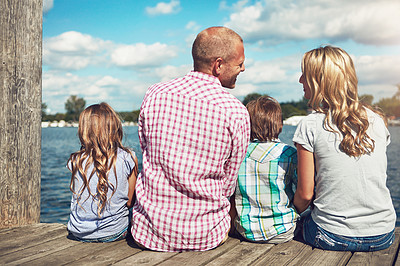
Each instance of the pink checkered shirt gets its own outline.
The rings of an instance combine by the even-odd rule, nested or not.
[[[250,120],[247,110],[242,103],[223,88],[218,78],[202,73],[193,71],[185,76],[165,83],[156,84],[149,88],[143,101],[139,118],[139,136],[143,153],[143,169],[137,180],[136,189],[136,201],[133,209],[132,226],[132,235],[137,242],[150,249],[160,251],[208,250],[218,246],[226,235],[230,227],[229,209],[230,205],[228,198],[233,194],[240,165],[245,155],[249,140],[250,130]]]

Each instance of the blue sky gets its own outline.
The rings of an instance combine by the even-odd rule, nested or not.
[[[359,94],[373,94],[375,102],[384,97],[391,97],[397,90],[396,84],[400,84],[400,1],[396,0],[270,0],[254,1],[246,0],[234,1],[204,0],[200,1],[168,0],[164,1],[148,0],[44,0],[43,33],[43,100],[48,106],[48,113],[65,112],[64,103],[70,95],[78,95],[86,100],[87,105],[106,101],[118,111],[130,111],[139,109],[145,92],[150,85],[184,75],[192,69],[191,45],[198,32],[210,26],[227,26],[241,35],[244,40],[246,60],[245,64],[246,70],[239,75],[236,88],[229,91],[241,100],[246,95],[253,92],[271,95],[281,102],[301,100],[303,93],[302,86],[298,83],[302,55],[308,50],[327,44],[342,47],[351,55],[355,63],[359,81]]]

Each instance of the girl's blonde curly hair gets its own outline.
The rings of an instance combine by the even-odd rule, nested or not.
[[[116,170],[115,166],[118,152],[118,148],[122,149],[131,154],[132,158],[134,158],[131,151],[122,145],[123,131],[120,119],[114,110],[106,103],[102,103],[89,106],[80,114],[79,123],[78,134],[81,144],[81,148],[78,152],[72,153],[69,159],[69,166],[72,173],[70,185],[70,190],[77,196],[78,204],[84,190],[87,189],[90,196],[97,200],[98,206],[98,216],[100,217],[103,211],[107,201],[107,195],[109,188],[113,191],[111,197],[114,195],[116,187],[108,181],[109,170],[113,169],[116,178]],[[89,182],[95,173],[98,177],[98,182],[96,191],[90,191]],[[76,190],[74,181],[79,176],[81,177],[83,185]],[[88,174],[88,170],[92,164],[94,169]],[[138,171],[136,165],[133,171]]]

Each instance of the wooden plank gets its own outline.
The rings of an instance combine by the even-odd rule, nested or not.
[[[78,245],[73,245],[65,249],[60,250],[52,253],[47,256],[40,257],[29,261],[27,264],[32,265],[54,265],[65,264],[71,263],[87,256],[91,254],[102,252],[106,250],[111,248],[117,242],[107,243],[88,243],[78,242]],[[77,241],[67,239],[64,241],[77,242]]]
[[[98,252],[94,252],[80,259],[66,265],[110,265],[125,259],[131,256],[143,251],[142,249],[133,244],[133,240],[131,238],[127,241],[122,240],[113,243],[115,244],[111,244],[106,249]]]
[[[231,250],[223,254],[207,264],[208,265],[249,265],[269,251],[274,245],[272,244],[264,244],[252,243],[244,241],[237,245]]]
[[[0,264],[17,265],[26,264],[31,261],[45,256],[51,256],[52,253],[68,248],[72,246],[82,244],[77,241],[71,241],[66,238],[67,232],[65,234],[56,239],[45,242],[41,244],[32,246],[18,251],[16,251],[0,257]]]
[[[349,266],[354,265],[393,265],[396,259],[399,250],[400,238],[400,228],[395,228],[395,240],[393,244],[387,249],[373,252],[355,252],[350,260],[348,264]],[[399,265],[397,261],[396,264]]]
[[[264,255],[254,262],[253,261],[252,265],[286,265],[292,261],[303,252],[307,245],[301,242],[294,240],[288,242],[276,245],[269,250],[269,252]]]
[[[4,228],[0,229],[0,237],[2,237],[10,233],[12,230],[14,238],[17,234],[22,235],[26,236],[26,232],[32,233],[35,230],[39,230],[43,228],[50,227],[56,227],[60,225],[61,224],[51,223],[34,223],[36,224],[25,225],[16,227]],[[3,238],[0,238],[0,243],[2,239]]]
[[[33,246],[38,245],[45,242],[59,237],[63,235],[67,232],[65,225],[57,224],[53,224],[48,227],[45,223],[43,227],[38,227],[30,231],[30,227],[23,227],[20,232],[16,229],[11,231],[7,234],[1,236],[0,247],[0,256],[26,248]]]
[[[222,245],[214,249],[202,252],[183,252],[159,264],[160,265],[165,266],[188,265],[194,266],[197,265],[203,265],[209,262],[231,250],[240,244],[240,240],[235,238],[230,238]]]
[[[114,264],[117,265],[155,265],[160,263],[180,253],[175,252],[158,252],[146,250],[143,251],[138,253],[123,260],[116,263]]]
[[[316,248],[312,248],[311,246],[305,245],[305,246],[301,253],[296,257],[289,263],[286,265],[311,265],[322,266],[326,265],[329,266],[333,265],[337,266],[342,265],[346,265],[352,255],[352,252],[334,251],[328,251]]]
[[[1,229],[0,234],[0,243],[2,242],[3,238],[14,238],[12,239],[20,238],[24,238],[28,236],[29,235],[39,234],[40,233],[44,230],[50,230],[62,227],[66,228],[66,226],[61,224],[53,223],[36,223],[38,224],[26,225],[20,227],[16,227],[4,229]]]

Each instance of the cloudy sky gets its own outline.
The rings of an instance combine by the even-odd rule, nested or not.
[[[64,103],[71,94],[84,98],[88,105],[104,101],[109,103],[118,111],[130,111],[139,109],[145,92],[150,85],[184,75],[192,69],[191,45],[198,32],[210,26],[226,26],[238,32],[244,38],[246,59],[245,64],[246,70],[239,75],[236,88],[230,92],[241,100],[246,95],[253,92],[271,95],[281,102],[300,100],[303,94],[302,88],[298,81],[301,71],[300,67],[302,55],[308,50],[327,44],[343,47],[354,59],[359,79],[359,94],[373,94],[376,103],[381,97],[391,97],[397,90],[396,84],[400,84],[400,0],[262,0],[258,1],[244,0],[235,1],[225,0],[164,0],[165,2],[153,0],[44,0],[43,33],[43,100],[48,106],[48,113],[65,112]]]

